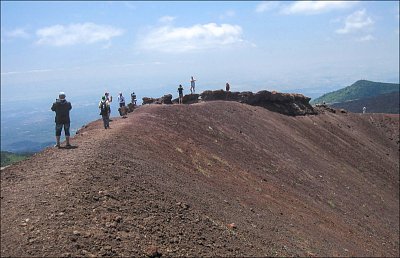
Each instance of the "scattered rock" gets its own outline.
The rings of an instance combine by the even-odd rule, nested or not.
[[[226,226],[231,229],[235,229],[238,227],[234,224],[236,223],[231,223]]]
[[[122,217],[121,216],[117,216],[117,218],[116,216],[114,220],[118,223],[120,223],[122,221]]]
[[[152,258],[161,257],[162,255],[161,251],[160,253],[157,247],[153,245],[146,248],[145,253],[148,257]]]

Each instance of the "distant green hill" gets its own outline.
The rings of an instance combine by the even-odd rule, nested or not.
[[[337,109],[341,108],[354,113],[362,113],[364,107],[366,107],[366,113],[374,113],[399,114],[400,110],[400,97],[399,92],[392,92],[390,93],[382,94],[377,96],[350,101],[343,102],[337,103],[330,105],[332,107]]]
[[[322,95],[322,96],[311,101],[310,103],[313,104],[325,102],[327,104],[337,103],[342,102],[372,97],[392,92],[399,92],[399,84],[393,83],[387,83],[375,82],[364,80],[359,80],[353,84],[342,89]]]
[[[3,167],[11,164],[25,159],[31,155],[32,154],[17,154],[5,151],[1,151],[1,167]]]

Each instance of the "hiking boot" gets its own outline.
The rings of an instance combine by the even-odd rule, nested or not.
[[[73,146],[70,144],[66,144],[66,148],[71,148]]]
[[[55,144],[54,147],[60,148],[60,144]]]

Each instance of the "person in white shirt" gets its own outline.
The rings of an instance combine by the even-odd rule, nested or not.
[[[192,77],[194,76],[191,76],[191,87],[190,88],[191,94],[195,93],[195,81],[197,80]]]
[[[119,104],[120,108],[121,107],[125,106],[125,99],[123,95],[122,96],[122,92],[119,92],[118,100]]]

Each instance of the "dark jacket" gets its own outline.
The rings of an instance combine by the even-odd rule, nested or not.
[[[56,102],[54,102],[51,108],[51,110],[56,112],[55,121],[57,123],[70,123],[69,111],[72,109],[71,103],[67,101],[64,99],[57,99]]]

